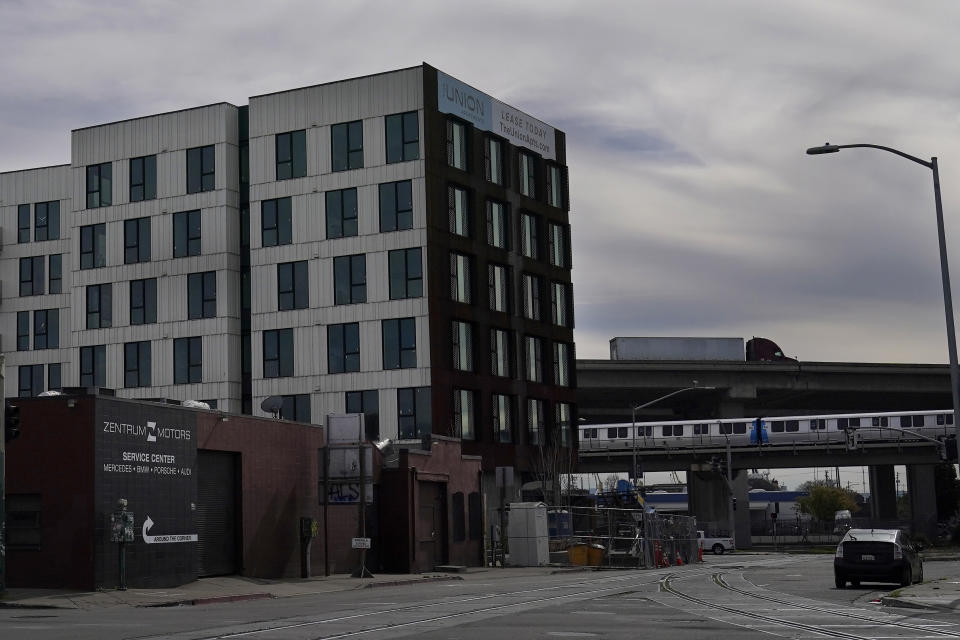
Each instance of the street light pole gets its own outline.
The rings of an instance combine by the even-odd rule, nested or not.
[[[837,152],[841,149],[850,148],[871,148],[889,152],[926,167],[932,171],[938,232],[941,274],[946,325],[955,435],[959,447],[960,445],[960,368],[958,362],[951,288],[946,246],[939,175],[937,158],[933,156],[929,162],[889,147],[871,144],[832,145],[826,142],[823,146],[808,148],[806,152],[809,155],[818,155]]]

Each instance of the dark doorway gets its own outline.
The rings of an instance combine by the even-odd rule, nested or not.
[[[239,529],[238,487],[239,455],[231,452],[199,450],[197,458],[197,489],[198,501],[196,511],[198,577],[238,574],[240,568],[239,557],[240,540]]]
[[[436,566],[446,563],[447,532],[445,506],[446,484],[431,482],[420,482],[419,510],[417,526],[418,543],[420,554],[419,563],[421,571],[430,571]]]

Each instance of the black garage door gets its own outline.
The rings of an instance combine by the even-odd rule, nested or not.
[[[237,497],[238,479],[238,455],[230,452],[199,450],[197,460],[198,473],[197,478],[198,500],[196,514],[197,533],[198,577],[235,574],[239,572],[238,552],[240,540],[239,531],[239,513]]]

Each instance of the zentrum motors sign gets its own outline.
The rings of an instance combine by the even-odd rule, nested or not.
[[[470,122],[478,129],[492,132],[505,138],[515,145],[527,148],[551,160],[556,160],[556,136],[554,128],[438,70],[438,110],[443,113],[450,113]]]
[[[179,440],[191,440],[191,430],[182,428],[166,426],[158,426],[156,421],[148,421],[144,424],[135,424],[117,421],[103,420],[103,433],[122,435],[138,438],[145,438],[146,442],[156,443],[158,439]]]

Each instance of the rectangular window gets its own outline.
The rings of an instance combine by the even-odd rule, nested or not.
[[[311,423],[310,400],[310,394],[298,394],[294,395],[282,395],[282,404],[280,410],[280,419],[306,423]]]
[[[34,327],[34,349],[52,349],[59,348],[59,309],[50,309],[46,310],[36,310],[33,317]]]
[[[44,260],[43,256],[36,256],[34,257],[19,258],[19,296],[44,295]]]
[[[414,318],[400,318],[398,319],[382,320],[383,369],[415,368],[417,364],[416,357],[416,324]]]
[[[523,317],[533,320],[541,320],[541,298],[540,285],[541,281],[540,277],[530,274],[523,274],[522,281]]]
[[[413,229],[412,192],[412,180],[386,183],[379,185],[380,232],[388,232],[409,229]]]
[[[292,202],[290,197],[261,201],[262,245],[264,247],[292,244]]]
[[[542,339],[531,336],[524,336],[525,375],[526,380],[532,382],[542,382]]]
[[[275,138],[276,172],[276,181],[302,177],[306,176],[307,163],[306,158],[306,147],[305,130],[277,134]]]
[[[327,238],[353,237],[358,235],[358,216],[357,193],[356,187],[342,190],[327,191],[326,196],[326,228]]]
[[[30,204],[22,204],[18,206],[18,243],[28,243],[30,240]]]
[[[130,281],[130,325],[152,324],[157,322],[157,278],[151,278]]]
[[[79,385],[82,387],[101,387],[105,386],[106,361],[105,363],[106,348],[103,344],[96,346],[88,346],[80,348],[80,370]]]
[[[497,185],[504,185],[504,146],[502,141],[496,138],[488,137],[485,141],[484,147],[485,173],[486,180]]]
[[[202,383],[202,337],[188,337],[186,338],[178,338],[174,340],[174,384]]]
[[[559,434],[559,445],[563,447],[569,447],[571,442],[572,409],[569,403],[558,402],[555,406],[555,410],[554,423],[556,432]]]
[[[124,343],[124,388],[148,387],[151,385],[151,343],[147,341]]]
[[[466,135],[467,129],[466,125],[460,122],[452,120],[448,120],[446,124],[447,136],[447,160],[449,166],[463,170],[467,170],[467,140]]]
[[[86,209],[95,208],[104,206],[108,206],[112,204],[112,164],[108,162],[99,164],[86,166]]]
[[[536,198],[535,183],[535,161],[533,156],[521,151],[518,155],[519,183],[519,189],[521,194],[532,198]]]
[[[17,351],[26,351],[30,349],[30,311],[19,311],[16,316],[17,322]]]
[[[501,394],[492,394],[492,419],[495,441],[502,443],[511,443],[513,440],[513,434],[512,397]]]
[[[559,342],[553,342],[553,378],[554,384],[562,386],[570,386],[569,368],[570,364],[569,353],[570,349],[568,344]]]
[[[201,214],[199,210],[174,213],[173,219],[173,258],[201,255]]]
[[[418,115],[416,111],[405,112],[405,113],[389,115],[385,117],[386,142],[386,163],[392,163],[419,159],[419,136]]]
[[[58,294],[62,292],[62,254],[51,254],[49,257],[49,294]]]
[[[470,237],[470,224],[467,191],[463,188],[452,186],[448,186],[448,207],[449,229],[451,233],[465,237]]]
[[[549,257],[550,265],[563,268],[568,266],[567,253],[566,230],[564,226],[558,224],[550,223],[548,227]]]
[[[511,367],[510,350],[510,340],[509,333],[505,330],[493,328],[490,332],[491,360],[491,374],[495,376],[504,377],[510,377],[512,373]]]
[[[453,369],[463,371],[473,371],[473,355],[472,324],[456,320],[452,322],[452,341]]]
[[[452,422],[451,435],[466,440],[474,440],[476,437],[475,418],[474,408],[475,404],[475,392],[471,390],[461,389],[454,389],[454,408],[452,416]]]
[[[43,367],[42,363],[37,365],[26,365],[18,367],[18,375],[19,381],[18,397],[34,397],[44,391]]]
[[[568,308],[567,301],[567,291],[565,283],[555,282],[551,282],[551,317],[553,324],[564,327],[568,326],[568,316],[567,312]]]
[[[99,224],[80,226],[80,269],[88,269],[102,267],[106,265],[106,226],[103,222]]]
[[[305,309],[309,307],[308,261],[297,261],[277,264],[278,310]]]
[[[526,403],[527,405],[527,431],[529,444],[540,445],[544,443],[543,435],[545,431],[545,401],[533,398],[528,398]]]
[[[187,194],[215,190],[215,145],[206,146],[187,149]]]
[[[388,251],[390,299],[401,299],[419,297],[423,296],[423,281],[421,257],[421,247]]]
[[[130,159],[130,202],[135,202],[156,199],[156,193],[157,176],[156,168],[156,155],[144,156]]]
[[[421,438],[431,434],[431,425],[430,387],[421,387],[419,388],[402,388],[397,390],[398,422],[399,439],[408,439]]]
[[[149,216],[135,219],[124,220],[124,264],[130,264],[151,261],[151,241],[150,220]]]
[[[61,363],[50,363],[48,366],[48,384],[47,386],[48,390],[54,390],[58,391],[62,390],[61,369]]]
[[[327,330],[328,341],[327,345],[328,357],[328,373],[332,374],[339,373],[356,372],[360,371],[360,354],[359,323],[349,323],[328,325]]]
[[[294,337],[292,328],[263,331],[263,378],[289,377],[294,375]]]
[[[347,122],[331,126],[331,137],[332,171],[336,172],[364,167],[363,150],[363,132],[362,121]]]
[[[345,405],[347,413],[360,413],[364,414],[364,421],[366,437],[369,439],[379,439],[380,435],[379,428],[379,413],[378,390],[364,390],[362,391],[350,391],[345,393]]]
[[[502,203],[497,201],[489,200],[486,203],[486,215],[487,241],[489,245],[503,249],[509,249],[509,228],[507,219],[506,206]]]
[[[365,254],[334,257],[334,303],[337,305],[359,303],[366,302],[366,281]]]
[[[450,253],[450,260],[451,288],[451,300],[469,304],[472,300],[471,273],[471,260],[469,256],[457,253]]]
[[[107,328],[112,326],[112,283],[104,283],[106,284],[90,285],[86,287],[86,328],[90,329]]]
[[[473,492],[468,495],[468,514],[469,536],[469,540],[481,540],[483,536],[483,498],[479,492]]]
[[[529,213],[521,213],[521,252],[523,256],[533,259],[538,259],[539,254],[538,249],[539,238],[538,237],[538,221],[537,216]]]
[[[489,263],[488,269],[489,309],[506,313],[509,313],[509,270],[508,266]]]
[[[546,174],[546,183],[547,201],[549,205],[560,208],[563,207],[563,194],[562,171],[560,167],[552,164],[548,164]]]
[[[216,292],[216,271],[205,272],[188,274],[188,319],[212,318],[216,316],[217,307]]]
[[[34,205],[34,211],[35,241],[42,241],[59,239],[60,235],[60,205],[59,201],[40,202]]]

